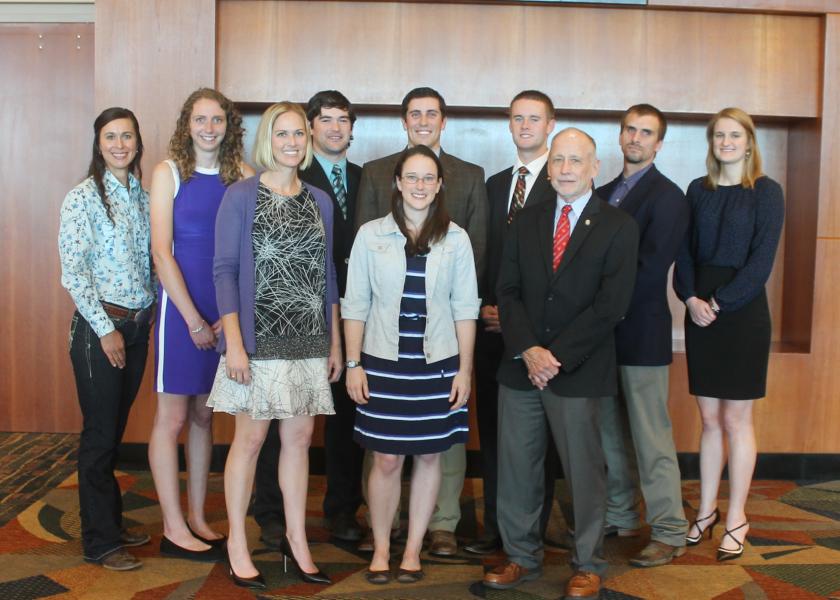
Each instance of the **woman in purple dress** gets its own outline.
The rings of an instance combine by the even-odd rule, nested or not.
[[[204,505],[212,444],[212,410],[205,406],[219,361],[215,346],[220,327],[212,271],[216,214],[227,186],[254,171],[242,162],[242,136],[241,118],[232,102],[214,89],[202,88],[191,94],[183,105],[169,148],[170,159],[162,162],[154,169],[151,192],[152,253],[161,285],[158,292],[159,312],[155,330],[157,410],[149,444],[149,460],[163,514],[164,530],[159,549],[164,556],[204,561],[222,560],[224,536],[212,530],[205,519]],[[186,448],[188,479],[188,515],[186,521],[181,509],[179,494],[178,435],[187,422],[189,434]]]

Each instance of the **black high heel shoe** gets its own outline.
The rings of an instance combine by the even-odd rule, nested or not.
[[[321,584],[328,585],[332,583],[330,577],[319,569],[314,573],[308,573],[302,570],[294,556],[287,537],[284,537],[281,542],[281,546],[280,551],[283,557],[284,572],[287,572],[287,561],[290,561],[303,581],[307,583]]]
[[[704,534],[708,531],[708,538],[711,539],[714,526],[720,521],[720,513],[717,507],[712,514],[694,520],[691,526],[697,528],[698,532],[698,536],[692,536],[686,535],[686,546],[694,546],[700,543]],[[705,528],[700,528],[700,523],[714,518],[710,524]]]
[[[236,586],[251,589],[266,589],[267,587],[263,575],[258,571],[256,576],[248,577],[241,577],[236,574],[229,562],[228,563],[229,575]]]
[[[736,531],[746,526],[750,526],[748,522],[745,522],[731,530],[725,529],[724,535],[722,537],[722,543],[726,536],[728,536],[739,545],[736,550],[732,550],[726,549],[721,546],[718,547],[717,552],[717,561],[724,561],[736,559],[742,555],[744,550],[744,544],[736,539],[732,534]]]

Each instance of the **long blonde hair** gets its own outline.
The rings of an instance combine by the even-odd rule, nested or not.
[[[754,188],[756,180],[763,175],[761,154],[757,142],[755,125],[749,114],[737,107],[726,107],[712,117],[707,126],[706,131],[708,146],[706,161],[707,175],[704,181],[705,187],[713,190],[717,189],[721,168],[719,160],[715,157],[713,149],[714,141],[714,129],[717,122],[723,118],[732,119],[741,125],[746,131],[748,143],[742,175],[741,186],[750,189]]]
[[[243,142],[244,130],[240,113],[233,102],[213,88],[200,88],[192,93],[184,103],[177,121],[175,130],[169,142],[169,156],[176,163],[181,181],[185,181],[192,177],[197,162],[190,132],[190,120],[194,104],[201,99],[215,100],[225,113],[227,125],[225,135],[219,150],[220,176],[225,185],[229,185],[237,181],[242,177],[241,166],[243,159]]]

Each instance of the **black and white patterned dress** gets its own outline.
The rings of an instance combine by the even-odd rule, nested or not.
[[[297,196],[282,196],[259,183],[252,234],[255,269],[255,319],[256,351],[249,356],[252,379],[250,386],[241,385],[227,378],[223,356],[210,400],[216,411],[232,413],[247,412],[255,419],[284,418],[301,415],[334,414],[327,364],[330,344],[325,315],[326,272],[326,234],[317,204],[305,186]]]
[[[399,329],[398,360],[392,361],[361,353],[361,361],[367,376],[370,396],[368,404],[358,405],[353,437],[362,447],[384,453],[404,455],[431,454],[444,451],[454,444],[467,442],[468,433],[468,415],[466,406],[451,412],[449,400],[453,379],[459,368],[459,355],[455,355],[433,363],[426,363],[423,347],[427,314],[425,283],[426,256],[407,257],[407,268],[400,308]]]

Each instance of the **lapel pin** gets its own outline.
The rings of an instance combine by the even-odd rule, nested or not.
[[[584,223],[587,226],[591,225],[590,224],[590,220],[588,219],[586,219]]]

